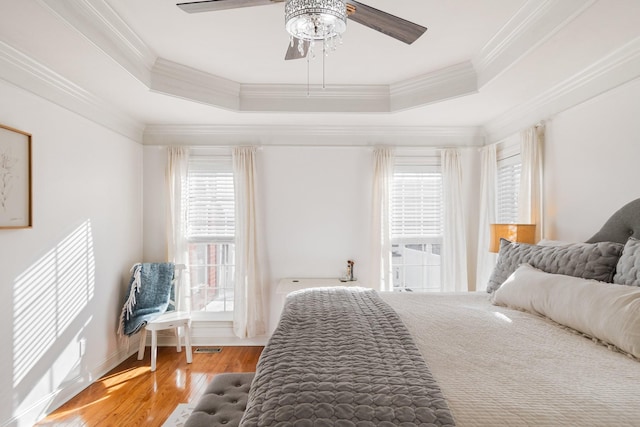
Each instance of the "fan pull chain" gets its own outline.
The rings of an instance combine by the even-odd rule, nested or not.
[[[326,41],[323,40],[323,45],[322,64],[322,68],[323,66],[322,73],[322,89],[324,90],[326,89],[325,82],[325,57],[327,56],[326,47]]]
[[[310,56],[312,55],[308,54],[307,57],[307,97],[310,97]]]

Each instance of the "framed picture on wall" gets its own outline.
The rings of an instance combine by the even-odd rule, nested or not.
[[[31,134],[9,127],[0,125],[0,229],[32,228],[31,164]]]

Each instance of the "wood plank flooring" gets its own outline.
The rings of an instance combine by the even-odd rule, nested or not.
[[[75,427],[92,426],[160,427],[179,403],[187,403],[198,399],[215,374],[227,372],[254,372],[263,347],[222,347],[221,353],[193,353],[193,364],[186,364],[184,350],[178,354],[175,347],[158,347],[157,371],[150,373],[150,352],[148,347],[143,361],[138,361],[136,353],[37,424],[37,426],[71,426]]]

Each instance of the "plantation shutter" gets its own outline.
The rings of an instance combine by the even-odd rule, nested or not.
[[[189,166],[187,184],[187,207],[186,211],[187,219],[187,239],[191,242],[233,242],[235,234],[235,219],[234,186],[231,156],[192,156],[189,160]]]
[[[442,179],[440,168],[435,166],[396,165],[394,169],[391,203],[391,234],[394,241],[402,240],[407,242],[415,239],[434,238],[442,236]]]

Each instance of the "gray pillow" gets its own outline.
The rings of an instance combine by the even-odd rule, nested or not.
[[[622,285],[640,286],[640,240],[630,236],[625,245],[622,254],[616,266],[616,272],[612,282]]]
[[[528,263],[533,267],[548,273],[565,275],[588,279],[592,279],[605,282],[612,282],[616,267],[622,253],[624,245],[614,242],[578,243],[561,246],[543,246],[515,243],[502,239],[498,259],[487,286],[487,292],[492,292],[498,289],[507,278],[523,263]]]

